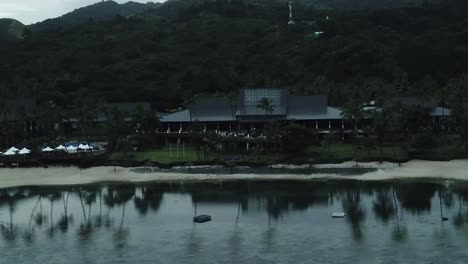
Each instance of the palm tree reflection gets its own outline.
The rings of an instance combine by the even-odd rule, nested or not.
[[[460,193],[459,196],[459,203],[458,201],[459,207],[458,205],[458,210],[457,214],[453,216],[454,222],[455,227],[457,228],[461,228],[464,224],[465,220],[465,216],[462,213],[463,196]]]
[[[34,217],[35,222],[37,226],[42,226],[43,223],[46,218],[44,214],[43,215],[43,210],[42,199],[43,195],[42,192],[39,192],[38,196],[39,204],[39,211]]]
[[[4,236],[5,240],[12,241],[16,239],[16,228],[13,221],[13,215],[15,211],[15,203],[14,198],[10,198],[7,202],[8,206],[9,216],[9,223],[5,225],[6,224],[1,224],[0,229],[1,227],[2,235]]]
[[[68,229],[69,221],[68,208],[68,204],[70,196],[71,191],[69,190],[61,193],[61,196],[63,204],[64,209],[63,214],[60,218],[58,222],[58,226],[62,232],[66,232]]]
[[[133,198],[135,194],[135,186],[131,185],[120,185],[118,186],[109,188],[108,192],[112,192],[112,195],[108,196],[113,198],[115,204],[122,206],[122,212],[121,219],[119,227],[115,231],[113,237],[114,243],[115,248],[121,248],[126,246],[127,239],[129,234],[128,228],[124,228],[124,222],[127,202]]]
[[[17,229],[14,223],[14,215],[16,203],[18,199],[24,198],[24,197],[20,192],[19,190],[3,190],[0,194],[0,205],[6,204],[8,206],[9,216],[9,221],[7,224],[3,224],[3,222],[0,226],[1,232],[6,241],[12,241],[16,240],[17,230]]]
[[[148,209],[152,209],[154,211],[158,211],[162,201],[163,197],[163,193],[158,189],[156,185],[151,185],[153,186],[149,186],[143,187],[141,189],[141,196],[135,196],[134,201],[135,208],[136,208],[141,215],[146,215],[148,211]]]
[[[398,211],[399,209],[397,199],[396,200],[395,188],[392,188],[392,195],[395,211],[395,226],[393,231],[392,234],[393,239],[398,242],[402,242],[406,240],[407,236],[407,231],[406,227],[402,227],[400,221],[402,217],[400,218],[399,219]],[[403,214],[403,209],[401,209],[401,217]]]
[[[394,204],[392,201],[392,199],[387,190],[380,190],[377,194],[376,199],[373,203],[373,210],[377,218],[381,220],[383,223],[387,223],[390,219],[395,213],[395,209]]]
[[[85,207],[85,203],[89,204],[89,214],[91,210],[92,194],[86,191],[83,187],[79,187],[78,190],[78,196],[80,201],[83,217],[83,221],[80,225],[80,227],[78,233],[82,239],[88,239],[92,232],[93,231],[91,222],[88,215],[87,215]]]
[[[40,198],[40,196],[38,196],[38,198],[34,206],[31,211],[29,221],[27,230],[25,231],[24,238],[26,242],[31,243],[33,239],[34,232],[33,223],[35,210],[36,210],[39,204]]]
[[[364,209],[360,206],[361,199],[360,195],[359,190],[351,190],[347,191],[342,201],[343,210],[345,211],[347,220],[351,225],[353,237],[356,241],[360,241],[363,239],[363,235],[361,225],[362,222],[365,218],[365,213]]]
[[[50,191],[47,197],[50,203],[50,223],[49,236],[51,236],[51,238],[54,234],[54,221],[53,217],[54,201],[60,198],[61,197],[61,193],[56,191]]]

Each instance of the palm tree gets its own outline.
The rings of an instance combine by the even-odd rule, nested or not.
[[[358,128],[358,123],[363,117],[364,111],[362,107],[362,104],[359,99],[351,99],[344,107],[342,112],[341,115],[344,119],[353,121],[353,151],[355,150],[356,144],[356,140]]]
[[[230,107],[232,120],[234,121],[236,118],[236,111],[237,107],[238,93],[236,92],[231,92],[226,95],[226,99],[228,102]]]
[[[84,141],[89,144],[89,130],[91,130],[96,119],[98,106],[99,105],[98,101],[93,98],[83,96],[81,100],[78,102],[76,110],[78,118],[78,123],[81,131],[81,135]]]
[[[256,107],[261,110],[265,111],[265,119],[267,119],[268,114],[270,114],[274,111],[274,107],[273,100],[268,98],[264,97],[258,103]]]
[[[377,139],[380,151],[380,155],[382,155],[383,151],[383,145],[384,141],[388,128],[388,119],[387,114],[385,111],[381,111],[374,114],[374,125],[373,132],[374,132]]]

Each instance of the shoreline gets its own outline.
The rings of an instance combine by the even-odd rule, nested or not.
[[[94,167],[86,169],[81,169],[77,167],[22,168],[0,170],[0,188],[32,186],[55,186],[82,185],[98,183],[141,183],[177,181],[192,182],[204,181],[253,180],[297,180],[301,181],[316,180],[349,180],[370,181],[416,179],[455,180],[468,181],[468,160],[438,161],[440,162],[415,160],[400,165],[388,162],[380,163],[376,162],[360,163],[358,168],[374,168],[376,171],[355,175],[321,174],[297,174],[287,173],[288,168],[299,168],[307,165],[285,165],[279,164],[270,166],[276,168],[281,168],[286,170],[285,174],[193,174],[170,172],[131,172],[135,168],[117,167],[115,173],[113,166]],[[338,164],[323,164],[313,166],[317,168],[354,168],[354,162],[346,162]]]

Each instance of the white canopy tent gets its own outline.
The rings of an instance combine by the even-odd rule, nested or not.
[[[66,148],[67,152],[72,153],[76,152],[78,148],[78,147],[71,145],[67,147]]]
[[[10,148],[6,151],[9,152],[7,151],[16,152],[20,149],[17,149],[17,148],[13,146],[13,147]]]
[[[8,156],[16,155],[17,153],[16,152],[11,150],[10,148],[9,150],[8,150],[4,153],[2,154]]]
[[[53,149],[48,146],[45,148],[41,150],[44,152],[50,152],[55,150]]]
[[[66,151],[67,149],[65,146],[61,145],[59,145],[59,146],[55,148],[55,150],[60,151]]]
[[[79,144],[78,149],[83,150],[89,150],[92,148],[87,144]]]
[[[26,148],[24,148],[20,150],[19,149],[18,154],[27,155],[25,154],[30,154],[31,152],[32,151]]]

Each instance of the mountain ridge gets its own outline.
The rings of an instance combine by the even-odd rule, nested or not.
[[[110,20],[117,16],[127,17],[159,7],[162,4],[153,2],[141,3],[131,1],[121,4],[114,1],[102,1],[94,4],[79,8],[56,18],[52,18],[27,26],[33,31],[65,30],[90,22],[94,22]]]
[[[356,92],[365,93],[369,100],[387,96],[411,96],[419,94],[433,95],[452,80],[468,73],[468,5],[436,5],[377,10],[368,10],[348,12],[320,11],[310,7],[297,5],[295,15],[296,25],[288,25],[288,10],[284,1],[277,3],[263,1],[264,5],[247,5],[241,1],[220,1],[189,7],[171,3],[136,16],[121,17],[106,21],[85,24],[68,31],[33,32],[17,45],[0,45],[1,60],[0,67],[0,85],[11,96],[30,95],[67,104],[70,98],[91,97],[119,101],[135,101],[148,100],[169,108],[180,106],[198,94],[224,94],[245,87],[287,87],[296,94],[329,94],[331,104],[342,105],[348,96]],[[316,31],[325,33],[317,37]]]
[[[14,19],[8,18],[0,18],[0,40],[18,40],[23,38],[23,35],[25,27],[22,23]]]

